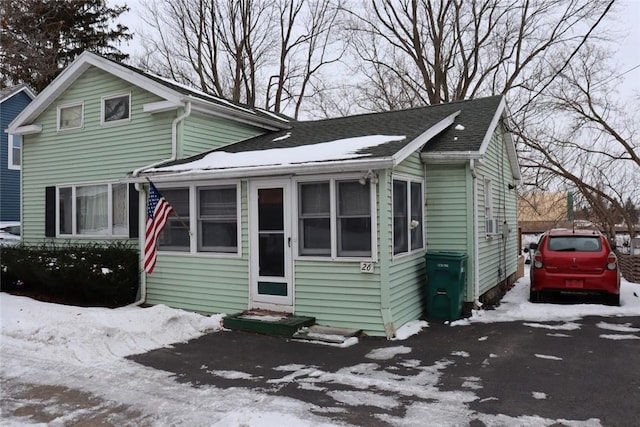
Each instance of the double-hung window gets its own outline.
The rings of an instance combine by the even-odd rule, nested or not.
[[[238,241],[237,189],[235,185],[230,186],[226,186],[198,189],[198,250],[208,252],[236,253],[238,249]]]
[[[374,208],[372,201],[372,186],[368,182],[363,185],[359,181],[355,180],[332,180],[313,182],[301,182],[298,186],[298,209],[299,255],[304,256],[343,257],[372,257],[372,238],[373,234],[372,223],[372,212]]]
[[[128,236],[128,185],[119,183],[63,186],[58,187],[58,202],[57,206],[58,230],[59,235],[78,236],[115,236],[124,237]]]
[[[423,195],[422,182],[400,179],[393,179],[393,239],[394,255],[411,252],[410,251],[424,248],[423,229]]]
[[[191,186],[176,188],[159,188],[161,193],[174,210],[160,236],[159,241],[159,250],[172,251],[230,254],[239,254],[239,233],[240,227],[239,188],[237,184],[222,185]]]
[[[159,189],[160,192],[173,209],[173,213],[169,217],[165,226],[159,237],[159,250],[183,251],[187,252],[190,251],[190,235],[189,231],[190,209],[190,191],[188,187],[186,188],[175,188]]]
[[[22,140],[21,135],[8,134],[8,169],[17,170],[21,169],[21,150],[22,146],[21,141]]]
[[[331,256],[331,194],[329,182],[313,182],[299,184],[299,213],[298,211],[300,234],[300,251],[302,255],[308,255]]]

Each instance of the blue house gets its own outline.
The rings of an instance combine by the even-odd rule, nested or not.
[[[26,86],[22,84],[0,90],[0,221],[20,221],[20,178],[22,137],[18,135],[13,135],[6,133],[9,123],[35,98],[35,94]]]

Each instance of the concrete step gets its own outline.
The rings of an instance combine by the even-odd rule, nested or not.
[[[314,325],[304,327],[293,334],[292,338],[302,340],[322,342],[341,345],[351,338],[362,335],[362,330],[356,329],[332,327],[314,324]]]

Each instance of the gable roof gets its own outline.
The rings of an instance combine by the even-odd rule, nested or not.
[[[424,146],[420,158],[427,163],[445,163],[465,162],[472,159],[482,161],[492,137],[500,121],[507,114],[504,96],[498,95],[466,101],[459,101],[440,105],[450,108],[457,106],[461,109],[461,113],[456,119],[455,123]],[[514,143],[511,133],[506,131],[504,135],[505,139],[505,146],[509,159],[513,178],[518,182],[521,178],[520,170]],[[441,107],[439,105],[432,108]]]
[[[503,111],[504,103],[501,96],[490,97],[411,109],[312,121],[300,121],[293,123],[290,129],[269,133],[181,160],[171,162],[146,170],[147,174],[154,174],[158,180],[164,175],[169,179],[194,179],[208,177],[232,177],[265,175],[277,173],[308,173],[391,168],[397,165],[412,153],[422,150],[421,157],[425,153],[440,153],[446,155],[451,151],[455,152],[456,161],[463,158],[469,159],[481,157]]]
[[[3,103],[14,96],[23,91],[30,99],[34,99],[36,96],[33,91],[30,90],[27,85],[23,84],[20,84],[12,86],[0,90],[0,103]]]
[[[290,127],[289,121],[284,115],[277,115],[257,108],[253,108],[229,101],[197,90],[149,73],[128,65],[111,60],[91,52],[85,51],[74,60],[68,67],[63,70],[57,78],[42,91],[26,109],[22,111],[10,125],[9,130],[15,134],[39,131],[31,125],[38,116],[79,78],[89,67],[95,67],[113,75],[131,84],[142,88],[164,99],[164,102],[145,105],[145,111],[150,112],[183,107],[190,102],[193,109],[214,116],[223,117],[269,130],[277,130]]]

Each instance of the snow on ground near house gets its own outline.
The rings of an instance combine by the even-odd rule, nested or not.
[[[139,365],[123,357],[185,341],[221,328],[221,315],[205,316],[160,305],[148,308],[128,307],[115,309],[74,307],[41,302],[0,292],[1,350],[0,374],[5,392],[10,386],[14,392],[24,387],[63,387],[101,399],[100,410],[115,416],[126,416],[128,425],[279,426],[283,425],[312,426],[339,425],[312,413],[330,413],[341,408],[323,408],[304,402],[243,388],[219,389],[209,386],[194,387],[176,382],[169,373]],[[299,386],[315,390],[322,389],[323,381],[357,387],[361,390],[326,391],[331,398],[346,405],[368,404],[383,408],[395,408],[399,401],[394,396],[416,396],[416,402],[410,405],[402,418],[381,414],[380,419],[395,425],[420,425],[427,418],[435,425],[465,425],[469,419],[478,419],[487,425],[518,425],[547,426],[559,422],[535,416],[510,417],[506,415],[480,414],[469,409],[468,403],[477,399],[474,390],[482,386],[477,377],[467,377],[462,391],[440,390],[437,385],[441,374],[452,361],[442,360],[430,366],[422,366],[418,359],[402,359],[398,363],[418,369],[419,373],[411,379],[376,370],[377,361],[410,354],[412,348],[397,342],[370,352],[361,363],[332,372],[324,372],[310,366],[286,365],[280,367],[283,377],[271,382],[285,382],[304,377]],[[471,318],[454,322],[451,326],[460,327],[475,322],[525,321],[527,325],[569,331],[575,328],[575,320],[588,315],[617,316],[640,315],[640,285],[622,281],[621,306],[532,304],[528,302],[528,278],[519,280],[496,310],[476,311]],[[13,426],[35,424],[32,419],[11,415],[35,403],[44,406],[55,418],[49,425],[64,425],[89,417],[85,409],[77,409],[40,397],[12,399],[3,403],[3,424]],[[603,319],[597,326],[603,330],[602,338],[637,339],[638,327],[610,323]],[[412,322],[399,330],[398,336],[405,338],[428,326],[426,322]],[[600,421],[591,419],[580,421],[563,421],[567,426],[598,426]],[[216,374],[232,378],[245,377],[248,373],[220,371]],[[534,356],[561,363],[557,356],[540,352]],[[450,356],[468,358],[468,353],[461,349]],[[547,395],[532,389],[534,399],[545,399]],[[558,321],[558,326],[542,323]]]
[[[570,322],[585,316],[635,316],[640,315],[640,285],[631,283],[622,278],[621,283],[621,303],[620,307],[597,304],[533,304],[528,301],[529,287],[528,273],[525,273],[525,277],[519,280],[514,287],[505,295],[500,304],[495,310],[482,310],[474,311],[472,317],[452,322],[454,326],[465,325],[476,322],[483,323],[513,321],[532,321],[547,322],[551,321]],[[571,324],[564,323],[560,328],[571,328]]]

